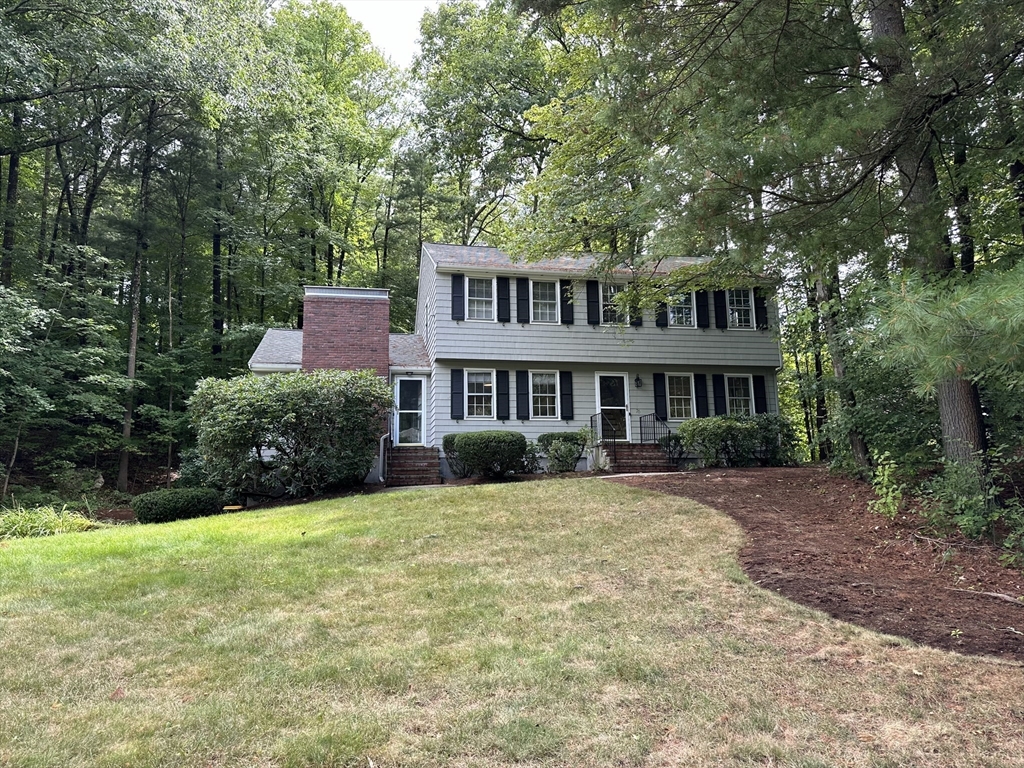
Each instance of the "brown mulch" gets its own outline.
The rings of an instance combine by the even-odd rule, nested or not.
[[[822,467],[790,468],[710,469],[662,475],[615,478],[617,482],[686,497],[729,514],[745,529],[747,541],[740,554],[742,566],[752,580],[792,600],[849,622],[942,649],[1024,662],[1024,601],[1010,602],[1024,595],[1024,574],[999,564],[999,548],[962,540],[940,540],[922,530],[922,520],[911,513],[892,522],[868,510],[867,501],[874,496],[869,484],[831,475]]]

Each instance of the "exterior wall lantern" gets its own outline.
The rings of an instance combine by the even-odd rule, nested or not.
[[[638,389],[642,388],[643,384],[643,380],[639,374],[637,374],[634,380],[634,386]]]

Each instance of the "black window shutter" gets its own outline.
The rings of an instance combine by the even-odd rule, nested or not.
[[[497,277],[497,321],[504,323],[510,322],[511,317],[510,310],[510,281],[508,277]]]
[[[712,374],[713,390],[713,394],[715,413],[716,416],[727,415],[727,406],[725,382],[725,378],[723,374]]]
[[[464,369],[451,369],[451,418],[454,420],[461,420],[465,418],[464,411]]]
[[[571,280],[560,280],[560,303],[561,323],[567,325],[574,325],[573,284]]]
[[[530,301],[529,278],[516,278],[517,302],[517,322],[522,323],[530,323]]]
[[[708,399],[707,393],[706,378],[705,374],[694,374],[694,389],[696,404],[696,417],[705,417],[709,416]]]
[[[768,328],[768,317],[766,297],[761,289],[754,289],[754,302],[755,324],[756,328],[764,330]]]
[[[634,327],[641,327],[643,323],[643,314],[641,306],[631,306],[629,309],[630,321],[630,325]]]
[[[454,274],[451,276],[452,288],[452,301],[451,316],[452,320],[460,321],[465,319],[465,290],[464,275],[460,274]]]
[[[516,405],[517,409],[516,418],[522,420],[530,420],[530,391],[529,372],[526,370],[516,370]]]
[[[596,326],[601,324],[601,313],[600,290],[598,281],[592,280],[588,280],[586,284],[587,296],[587,308],[588,324]]]
[[[656,323],[656,327],[668,327],[668,308],[666,302],[660,302],[657,306]]]
[[[654,402],[655,412],[657,418],[663,421],[667,420],[668,416],[666,382],[666,375],[663,373],[653,373]]]
[[[710,328],[709,309],[709,303],[707,291],[696,291],[696,312],[697,326],[700,328]]]
[[[766,385],[766,378],[762,375],[753,375],[753,382],[754,410],[755,414],[763,414],[768,413]]]
[[[728,328],[728,317],[726,295],[726,291],[714,291],[713,295],[715,318],[715,328],[724,329]]]
[[[561,419],[566,421],[574,419],[572,371],[560,371],[559,376]]]
[[[509,370],[496,370],[496,416],[498,420],[507,421],[510,417],[509,394]]]

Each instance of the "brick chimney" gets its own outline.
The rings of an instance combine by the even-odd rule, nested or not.
[[[389,372],[389,341],[390,303],[387,289],[339,287],[305,286],[302,344],[302,370],[332,369],[351,370],[374,369],[377,375],[387,379]]]

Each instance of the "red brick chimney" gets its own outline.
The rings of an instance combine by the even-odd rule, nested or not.
[[[306,286],[303,311],[302,370],[334,369],[349,370],[374,369],[378,376],[387,378],[389,374],[389,297],[387,289],[341,287]]]

